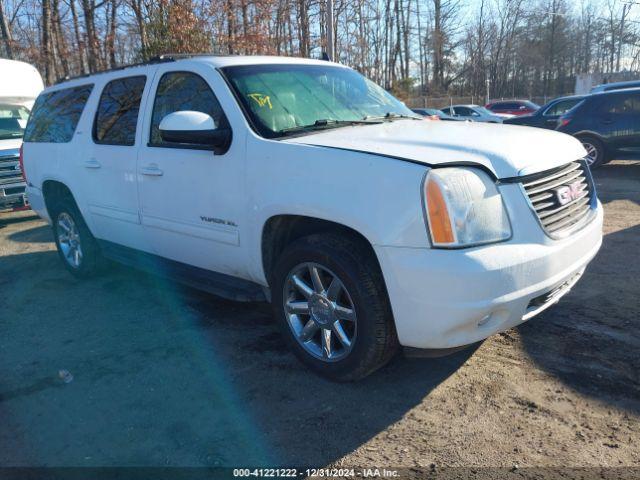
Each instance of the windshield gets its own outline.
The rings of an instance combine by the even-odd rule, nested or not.
[[[477,106],[473,108],[478,112],[484,115],[495,116],[495,113],[489,110],[484,107],[480,106]]]
[[[356,122],[365,123],[384,120],[391,121],[401,117],[421,118],[385,90],[352,69],[326,65],[250,65],[223,68],[223,72],[243,105],[250,121],[261,134],[269,139],[316,128],[335,128]]]
[[[23,137],[29,115],[29,111],[25,106],[0,104],[0,140],[19,138]]]

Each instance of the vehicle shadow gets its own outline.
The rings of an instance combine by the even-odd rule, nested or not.
[[[39,218],[34,213],[28,214],[16,215],[9,211],[7,212],[0,212],[0,229],[4,228],[9,225],[19,223],[36,220]]]
[[[640,282],[640,257],[637,253],[640,236],[640,224],[629,228],[606,235],[603,240],[603,246],[579,283],[555,306],[518,328],[525,351],[539,366],[556,376],[573,389],[598,400],[636,413],[640,412]]]
[[[473,348],[442,359],[408,360],[401,358],[359,383],[339,384],[326,381],[305,369],[283,345],[267,304],[229,302],[126,267],[115,266],[98,278],[80,281],[67,274],[54,251],[0,257],[0,288],[7,294],[0,297],[2,346],[0,350],[0,418],[7,420],[0,430],[0,465],[149,465],[153,466],[326,465],[348,454],[410,413],[413,408],[429,400],[429,393],[458,369],[475,352]],[[66,385],[58,376],[62,368],[72,373],[73,381]]]
[[[252,353],[234,366],[238,386],[243,398],[250,402],[250,409],[273,451],[274,457],[279,465],[326,465],[341,458],[400,420],[419,404],[429,401],[429,393],[456,371],[473,355],[479,344],[447,357],[428,359],[409,359],[399,355],[388,365],[365,379],[352,383],[333,383],[317,376],[302,366],[286,348],[268,310],[262,318],[263,328],[261,334],[244,342],[241,348]],[[215,309],[221,303],[211,297],[202,297],[190,304],[201,310],[205,329],[210,322],[205,313]],[[216,327],[208,332],[212,343],[220,334]],[[240,327],[254,330],[253,322]],[[258,363],[248,370],[246,361]],[[238,347],[229,347],[228,355]]]
[[[632,161],[615,161],[605,165],[593,171],[592,174],[595,182],[598,195],[603,204],[616,200],[628,200],[640,204],[640,195],[638,195],[638,191],[640,179],[640,160]]]
[[[53,242],[53,236],[51,227],[48,225],[39,225],[41,226],[34,227],[27,230],[21,230],[13,233],[7,236],[8,239],[15,242],[30,243],[46,243]],[[33,218],[29,218],[29,220],[33,220]]]

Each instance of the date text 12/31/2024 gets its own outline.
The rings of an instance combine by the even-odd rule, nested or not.
[[[336,469],[326,468],[314,469],[278,468],[258,468],[256,469],[233,469],[233,476],[239,478],[248,477],[279,478],[345,478],[349,477],[356,478],[391,478],[398,477],[398,471],[396,470],[382,468],[344,469]]]

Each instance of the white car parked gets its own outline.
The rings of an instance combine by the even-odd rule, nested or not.
[[[150,63],[76,79],[48,88],[38,99],[25,133],[24,158],[30,203],[40,216],[51,221],[60,256],[67,269],[79,278],[95,273],[102,255],[167,275],[222,296],[239,300],[270,300],[287,342],[302,361],[320,374],[341,381],[362,378],[388,361],[401,345],[417,354],[425,350],[449,351],[518,325],[552,305],[574,285],[601,245],[602,213],[580,142],[566,135],[538,129],[460,122],[430,122],[420,119],[387,92],[351,69],[328,62],[289,58],[204,56],[200,57],[161,57]]]

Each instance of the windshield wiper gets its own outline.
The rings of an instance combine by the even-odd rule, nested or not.
[[[364,119],[381,119],[390,121],[398,119],[407,119],[418,120],[422,121],[425,118],[412,115],[401,114],[393,112],[387,112],[384,116],[372,117],[368,116]]]
[[[359,120],[348,120],[326,119],[318,119],[313,124],[286,128],[278,131],[277,133],[282,134],[301,132],[321,129],[342,126],[379,124],[383,122],[366,118]]]

